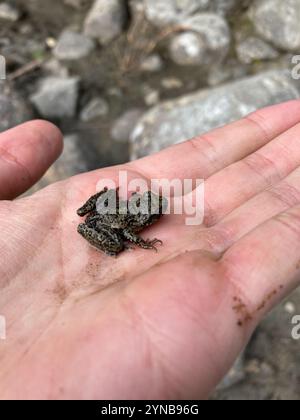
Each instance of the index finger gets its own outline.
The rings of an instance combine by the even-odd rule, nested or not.
[[[240,160],[259,149],[266,144],[284,132],[300,122],[300,100],[295,100],[272,106],[259,110],[240,120],[180,144],[172,146],[158,153],[131,163],[132,168],[139,171],[144,174],[149,178],[164,178],[171,179],[175,178],[186,179],[194,179],[198,178],[205,179],[235,162]]]

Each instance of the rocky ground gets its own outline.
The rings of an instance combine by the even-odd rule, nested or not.
[[[119,163],[154,152],[162,148],[238,118],[260,107],[300,96],[300,80],[292,77],[293,57],[300,53],[300,0],[60,0],[0,0],[0,54],[6,58],[7,79],[0,82],[0,132],[32,117],[43,117],[59,125],[65,136],[65,152],[56,164],[49,170],[37,188],[80,172]],[[214,399],[300,399],[300,343],[291,339],[292,316],[300,313],[300,295],[298,291],[262,323],[243,356],[215,394]]]

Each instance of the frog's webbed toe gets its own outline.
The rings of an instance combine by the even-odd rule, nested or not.
[[[124,238],[128,241],[134,244],[143,249],[148,249],[148,250],[152,249],[156,251],[157,252],[158,251],[156,245],[158,244],[162,245],[163,243],[161,240],[157,239],[149,240],[145,240],[133,232],[124,229],[123,234]]]
[[[158,244],[161,245],[163,245],[163,241],[156,238],[155,239],[146,241],[148,244],[154,246]]]
[[[163,241],[160,240],[155,238],[156,239],[150,240],[146,240],[145,243],[145,249],[152,249],[156,251],[157,253],[158,251],[158,250],[156,246],[157,245],[163,245]]]

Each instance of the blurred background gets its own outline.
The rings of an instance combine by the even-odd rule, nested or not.
[[[60,127],[65,136],[65,149],[63,155],[38,184],[36,189],[78,173],[123,162],[146,155],[239,118],[260,107],[300,97],[300,81],[291,71],[297,62],[294,57],[300,54],[300,0],[8,0],[0,2],[0,53],[6,60],[6,80],[0,80],[0,132],[29,119],[40,117],[52,121]],[[292,316],[300,313],[300,292],[297,292],[262,323],[245,352],[213,397],[215,399],[300,399],[300,343],[291,339]]]

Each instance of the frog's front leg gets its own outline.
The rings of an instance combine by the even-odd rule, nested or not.
[[[123,251],[124,251],[125,247],[124,243],[120,235],[108,227],[106,226],[97,226],[97,230],[83,223],[78,226],[78,233],[82,236],[93,246],[111,256],[116,256]]]
[[[139,236],[131,230],[127,229],[124,229],[122,233],[123,237],[128,241],[134,244],[143,249],[152,249],[156,251],[157,253],[157,248],[155,245],[159,244],[162,245],[163,243],[161,240],[157,239],[149,240],[145,240]]]
[[[105,187],[103,190],[96,194],[91,197],[81,208],[77,210],[77,214],[81,217],[83,217],[88,214],[96,210],[97,200],[98,202],[99,197],[100,197],[108,191],[107,187],[106,189]]]

